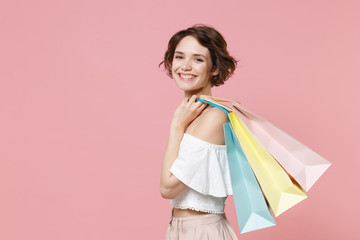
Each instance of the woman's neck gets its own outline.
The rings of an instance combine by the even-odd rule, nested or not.
[[[185,97],[190,98],[191,98],[192,95],[196,95],[197,97],[201,95],[207,95],[212,96],[211,90],[211,86],[210,88],[205,88],[199,89],[192,91],[184,91],[184,93]]]

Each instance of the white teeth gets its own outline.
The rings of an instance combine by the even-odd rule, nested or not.
[[[186,75],[180,74],[181,77],[187,79],[191,79],[196,77],[192,75]]]

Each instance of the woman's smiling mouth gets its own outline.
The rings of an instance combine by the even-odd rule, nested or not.
[[[188,81],[194,80],[192,79],[196,78],[196,75],[190,74],[186,74],[178,73],[179,77],[183,80]]]

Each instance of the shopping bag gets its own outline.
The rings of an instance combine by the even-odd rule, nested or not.
[[[242,105],[234,103],[233,105],[233,109],[236,114],[246,125],[254,135],[262,144],[266,149],[282,166],[300,185],[307,192],[326,170],[330,167],[331,163],[286,133],[264,119],[246,109]]]
[[[223,125],[225,138],[227,156],[228,160],[231,182],[236,212],[240,233],[244,233],[276,225],[275,221],[269,210],[259,185],[250,166],[238,141],[237,140],[229,121]]]
[[[273,211],[275,216],[278,216],[307,197],[299,185],[288,176],[286,172],[281,166],[259,141],[258,141],[241,121],[233,111],[229,115],[232,126],[239,142],[254,172],[256,177],[259,182],[264,194],[270,205]]]
[[[234,109],[221,104],[217,101],[224,101],[236,103],[236,102],[230,100],[220,99],[214,100],[214,97],[201,95],[197,101],[202,101],[214,106],[218,105],[229,111],[228,116],[232,127],[239,143],[247,158],[266,198],[275,216],[279,216],[279,215],[303,200],[307,197],[306,195],[296,181],[287,174],[286,172],[270,153],[265,148],[256,138],[238,117],[233,110]]]

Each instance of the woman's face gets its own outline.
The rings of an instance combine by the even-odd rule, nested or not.
[[[197,39],[192,36],[186,36],[177,45],[174,53],[174,57],[172,63],[172,75],[178,86],[180,88],[185,91],[192,91],[204,88],[211,88],[210,80],[212,76],[216,74],[216,72],[211,72],[212,64],[209,50],[198,42]]]

